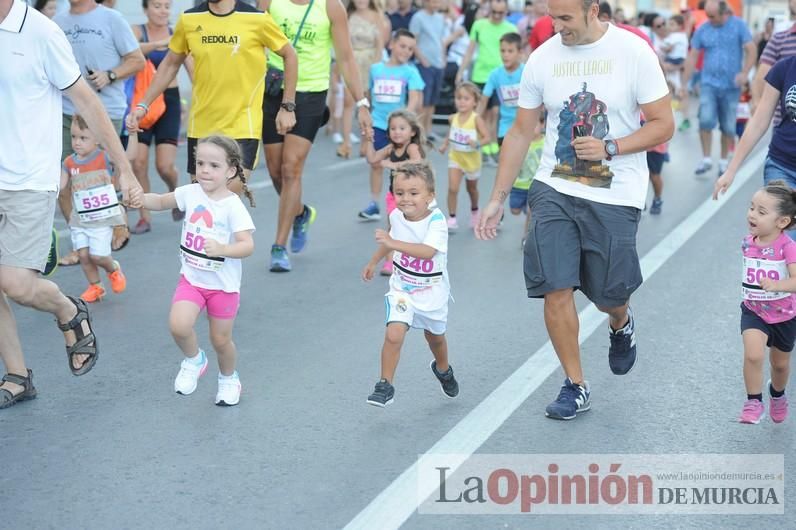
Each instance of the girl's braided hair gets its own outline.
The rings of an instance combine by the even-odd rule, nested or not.
[[[232,178],[239,178],[242,184],[243,193],[250,203],[251,207],[256,207],[256,203],[252,192],[248,187],[242,164],[242,151],[237,141],[226,136],[220,135],[211,135],[199,140],[197,144],[210,143],[220,148],[226,153],[226,161],[229,166],[235,168],[235,174]]]

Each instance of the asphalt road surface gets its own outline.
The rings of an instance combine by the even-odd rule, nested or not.
[[[796,454],[795,417],[782,424],[739,425],[735,420],[745,399],[739,326],[739,244],[745,233],[745,207],[763,176],[757,163],[748,182],[720,204],[704,206],[716,174],[695,178],[697,135],[694,131],[676,136],[664,175],[666,186],[662,216],[643,215],[638,240],[647,280],[633,298],[640,356],[632,374],[616,378],[607,367],[607,326],[580,296],[577,309],[583,312],[582,358],[592,389],[592,410],[570,423],[545,419],[544,407],[555,398],[564,375],[549,351],[540,301],[526,299],[522,275],[522,220],[508,215],[499,239],[482,243],[464,228],[450,238],[449,267],[453,295],[448,326],[449,354],[462,390],[457,400],[445,399],[427,366],[431,357],[420,332],[409,333],[395,380],[395,403],[383,410],[364,403],[379,375],[386,278],[363,284],[359,273],[375,248],[373,232],[382,223],[359,223],[355,215],[368,201],[367,170],[362,160],[340,161],[327,137],[319,136],[305,170],[305,200],[319,209],[306,251],[292,258],[293,272],[278,275],[268,272],[269,249],[274,237],[277,199],[261,163],[253,178],[257,194],[255,254],[244,262],[242,306],[234,328],[243,392],[239,407],[214,407],[216,367],[203,317],[197,331],[211,358],[210,370],[189,398],[172,393],[181,356],[168,331],[167,316],[179,269],[177,254],[179,227],[168,214],[154,216],[153,230],[116,254],[128,278],[128,291],[92,306],[102,356],[93,372],[77,379],[69,374],[61,336],[50,316],[15,307],[21,338],[39,393],[37,399],[0,412],[0,528],[343,528],[558,528],[568,526],[603,528],[694,528],[787,527],[793,524],[794,490],[786,490],[783,516],[704,515],[427,515],[417,512],[412,467],[427,450],[455,449],[466,454],[726,454],[769,453],[784,455],[786,476]],[[87,285],[79,267],[59,268],[54,278],[65,292],[78,296]],[[445,158],[434,154],[440,197],[446,197]],[[491,189],[495,170],[485,170],[481,185],[483,206]],[[181,146],[178,167],[184,169],[185,147]]]

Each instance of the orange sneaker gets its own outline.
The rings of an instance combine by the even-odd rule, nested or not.
[[[107,275],[110,281],[111,287],[114,293],[119,293],[123,292],[126,288],[126,278],[123,273],[120,265],[118,261],[114,261],[114,265],[117,266],[115,270]]]
[[[80,298],[88,303],[92,303],[101,301],[104,296],[106,292],[102,284],[90,284],[88,288],[81,294]]]

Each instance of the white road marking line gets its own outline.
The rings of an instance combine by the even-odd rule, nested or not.
[[[264,181],[259,181],[248,185],[248,188],[253,190],[266,188],[273,187],[273,183],[269,180],[262,180]]]
[[[476,451],[541,384],[561,366],[549,341],[532,356],[455,426],[428,450],[427,454],[460,455],[455,463],[451,460],[450,475]],[[345,529],[386,529],[399,528],[415,511],[424,500],[435,491],[439,484],[435,482],[419,483],[417,461],[399,476],[350,522],[346,525]],[[728,200],[755,174],[765,160],[767,149],[762,149],[750,158],[737,174],[734,184],[720,201],[714,201],[709,198],[641,259],[641,268],[646,281],[726,204]],[[606,316],[591,304],[579,313],[580,326],[579,343],[583,343],[594,331],[603,326]]]
[[[365,158],[358,158],[343,161],[332,164],[323,168],[323,170],[328,171],[335,171],[341,169],[345,169],[354,167],[360,165],[363,167],[367,167],[367,163]]]

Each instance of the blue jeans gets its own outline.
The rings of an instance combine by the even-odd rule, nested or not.
[[[735,136],[737,107],[740,96],[740,89],[736,87],[732,88],[722,89],[702,83],[700,94],[699,121],[701,130],[711,131],[716,127],[717,121],[721,131],[724,135],[731,136]]]
[[[796,189],[796,168],[790,168],[767,157],[764,166],[764,184],[768,185],[771,181],[778,180],[784,180],[789,187]]]
[[[777,180],[783,180],[791,188],[796,189],[796,168],[790,168],[767,157],[764,166],[764,174],[763,176],[764,184],[767,185],[771,182]],[[792,229],[785,232],[793,239],[796,240],[796,229]]]

